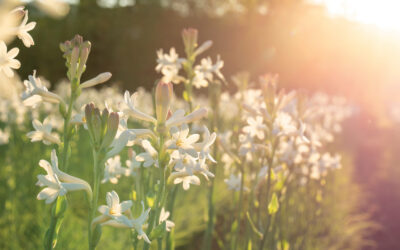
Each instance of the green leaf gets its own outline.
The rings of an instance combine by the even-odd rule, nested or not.
[[[279,204],[278,199],[276,195],[276,193],[273,193],[271,200],[268,206],[268,210],[269,214],[275,214],[278,210],[279,208]]]
[[[93,232],[92,237],[92,248],[94,249],[96,247],[100,240],[102,233],[102,227],[98,224],[97,224]]]
[[[162,238],[166,232],[166,221],[163,221],[162,223],[157,226],[157,227],[153,229],[150,235],[150,238],[153,239]]]

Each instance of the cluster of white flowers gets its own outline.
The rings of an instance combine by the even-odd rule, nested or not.
[[[37,185],[43,188],[36,197],[48,204],[59,200],[69,192],[83,190],[87,193],[90,204],[90,215],[89,244],[96,244],[92,238],[99,226],[108,226],[135,229],[138,239],[151,243],[153,229],[162,225],[167,232],[176,225],[169,218],[170,213],[165,210],[167,187],[181,184],[185,191],[192,185],[201,185],[201,175],[208,181],[216,174],[209,165],[218,163],[214,157],[224,164],[225,183],[231,191],[255,191],[277,176],[287,181],[294,181],[303,186],[315,180],[321,180],[332,170],[341,168],[341,156],[327,152],[324,146],[334,140],[335,133],[340,132],[342,121],[351,114],[352,110],[344,99],[317,94],[308,99],[300,93],[277,91],[276,76],[265,76],[260,78],[260,89],[248,88],[251,83],[247,74],[243,73],[233,78],[239,91],[232,96],[227,92],[219,94],[213,108],[230,111],[219,114],[213,112],[214,122],[226,122],[230,125],[223,129],[214,124],[209,130],[201,121],[208,113],[204,99],[196,98],[197,108],[193,108],[191,88],[215,87],[226,81],[221,71],[224,63],[218,55],[214,64],[210,57],[201,59],[198,65],[195,58],[212,46],[211,40],[197,46],[197,30],[185,29],[182,33],[186,57],[181,59],[173,47],[166,55],[162,49],[158,50],[156,71],[163,74],[155,89],[154,96],[140,88],[132,95],[127,91],[122,95],[116,87],[107,87],[97,90],[89,88],[108,81],[112,73],[105,72],[81,83],[91,45],[79,36],[60,45],[68,66],[67,81],[62,82],[53,90],[45,79],[37,76],[35,71],[22,83],[13,72],[21,66],[16,58],[19,48],[8,50],[6,43],[11,35],[19,37],[27,48],[35,44],[28,32],[36,26],[34,22],[28,23],[28,12],[20,7],[7,13],[7,22],[0,24],[0,122],[22,126],[28,131],[34,129],[25,135],[33,142],[39,141],[52,148],[50,163],[43,159],[38,164],[47,172],[37,176]],[[67,174],[70,140],[78,128],[88,133],[94,157],[94,184]],[[100,182],[117,185],[123,176],[135,180],[133,200],[120,202],[119,196],[114,190],[106,194],[106,204],[98,207],[99,216],[95,217]],[[174,100],[173,84],[185,83],[184,100]],[[7,144],[10,136],[10,128],[0,128],[0,145]],[[158,192],[156,200],[150,199],[142,189],[150,187],[152,192]],[[211,154],[213,147],[216,140],[221,147],[219,158]],[[142,210],[136,219],[132,212],[133,205],[141,205]],[[128,156],[124,166],[120,153],[128,147]],[[190,112],[185,112],[186,101],[190,104]],[[187,75],[181,75],[182,69]],[[221,129],[226,131],[216,134]],[[150,183],[143,183],[151,179]]]
[[[157,51],[157,62],[156,71],[163,74],[162,81],[167,82],[172,82],[176,84],[183,82],[191,81],[191,84],[197,88],[203,88],[208,86],[211,82],[215,81],[214,75],[218,77],[219,80],[225,81],[224,75],[220,71],[224,65],[224,63],[218,54],[215,64],[213,63],[211,58],[209,57],[201,59],[199,65],[193,65],[196,57],[208,49],[212,46],[212,41],[207,41],[198,47],[197,46],[197,30],[191,29],[186,29],[182,34],[186,50],[187,58],[180,58],[174,47],[170,48],[169,54],[165,54],[162,49]],[[185,69],[187,76],[186,78],[180,75],[180,70]]]
[[[228,154],[223,155],[229,177],[225,180],[230,190],[239,190],[241,185],[238,170],[230,167],[235,164],[232,156],[236,150],[237,154],[243,161],[262,166],[268,161],[263,157],[273,157],[273,168],[279,167],[283,174],[288,175],[290,171],[300,172],[305,176],[300,181],[305,182],[308,177],[316,179],[326,175],[329,169],[337,169],[341,167],[339,155],[332,155],[324,151],[324,145],[332,141],[335,133],[340,132],[342,121],[352,113],[352,109],[343,98],[330,98],[326,95],[318,93],[308,100],[300,94],[292,92],[286,94],[276,91],[276,79],[269,76],[260,80],[264,89],[246,89],[240,92],[236,93],[234,97],[238,106],[242,106],[244,110],[242,114],[234,114],[230,113],[226,119],[232,119],[232,117],[242,116],[243,127],[238,135],[239,148],[235,149],[231,132],[224,138],[220,139],[221,143]],[[253,182],[252,178],[260,179],[260,176],[266,175],[265,169],[271,166],[258,169],[265,174],[253,176],[246,182]],[[222,100],[221,105],[226,105]],[[241,110],[238,108],[230,110]],[[221,107],[226,109],[229,107]]]

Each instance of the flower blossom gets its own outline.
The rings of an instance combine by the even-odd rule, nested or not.
[[[102,183],[110,182],[113,184],[117,184],[118,182],[118,178],[120,178],[122,174],[123,175],[127,176],[130,174],[130,170],[121,166],[120,155],[115,155],[117,156],[108,159],[105,165],[104,176]]]
[[[263,118],[260,116],[255,117],[257,118],[249,117],[247,120],[248,125],[243,128],[243,130],[244,132],[249,134],[252,137],[256,137],[261,140],[264,139],[264,132],[267,128],[267,127],[263,122]]]
[[[187,124],[182,124],[181,128],[173,127],[170,129],[170,133],[172,138],[168,141],[165,143],[167,144],[169,149],[177,149],[182,150],[190,155],[197,158],[198,154],[197,152],[194,148],[194,143],[198,141],[200,137],[198,134],[195,134],[189,135],[189,128]]]
[[[170,232],[171,230],[175,225],[175,223],[169,220],[168,219],[169,215],[170,217],[170,212],[165,210],[164,207],[161,210],[161,211],[159,219],[159,224],[160,224],[165,221],[166,223],[166,231]]]
[[[185,112],[182,108],[176,111],[166,120],[165,125],[168,128],[181,125],[185,123],[189,123],[198,120],[207,115],[207,108],[200,108],[185,116]],[[137,109],[134,104],[134,100],[136,99],[136,92],[131,96],[127,90],[124,95],[125,102],[129,108],[124,109],[124,114],[131,116],[137,119],[150,122],[157,125],[157,119]]]
[[[108,198],[107,199],[107,206],[100,206],[98,211],[102,213],[102,216],[97,217],[93,220],[92,225],[96,223],[100,223],[105,226],[106,225],[119,228],[132,228],[136,230],[138,234],[138,239],[144,239],[147,243],[151,243],[148,237],[144,231],[143,232],[143,227],[148,218],[150,209],[145,210],[143,201],[142,204],[142,210],[141,214],[137,219],[133,219],[129,208],[133,205],[129,201],[125,201],[119,204],[119,198],[115,191],[112,193],[107,193]],[[123,214],[127,214],[127,216]]]
[[[29,75],[28,78],[30,80],[25,80],[24,83],[26,89],[24,93],[22,95],[23,102],[25,106],[30,106],[35,107],[37,104],[42,102],[57,103],[63,102],[62,98],[56,94],[49,91],[48,90],[46,86],[43,85],[39,77],[38,79],[36,76],[36,70],[35,72],[34,70],[33,75]]]
[[[48,118],[46,118],[42,123],[36,119],[33,120],[32,124],[35,130],[35,131],[28,132],[27,135],[31,140],[31,142],[42,141],[45,145],[49,145],[53,143],[56,144],[60,144],[61,142],[57,134],[53,133],[51,133],[52,129],[52,125],[50,123]]]
[[[156,68],[155,68],[157,72],[161,72],[164,75],[162,80],[165,82],[169,82],[178,83],[184,80],[184,78],[180,76],[179,75],[179,71],[182,67],[182,63],[186,60],[182,58],[179,58],[179,56],[176,52],[175,48],[170,48],[169,54],[164,54],[162,49],[158,50],[157,53],[157,64]]]
[[[32,37],[28,32],[34,29],[36,25],[36,22],[31,22],[27,24],[28,18],[28,9],[27,11],[26,9],[24,18],[21,24],[16,29],[16,33],[19,39],[21,39],[23,43],[26,47],[31,47],[29,46],[34,45],[34,41]]]
[[[220,58],[218,54],[217,60],[215,64],[213,64],[211,59],[210,57],[204,58],[201,60],[200,65],[195,66],[194,70],[196,75],[193,81],[193,85],[197,88],[206,87],[208,86],[208,82],[210,82],[214,81],[214,79],[213,75],[215,75],[220,79],[224,81],[226,80],[220,71],[220,69],[223,67],[224,63]]]
[[[142,140],[141,145],[146,152],[141,153],[137,155],[135,159],[139,162],[143,162],[143,167],[147,168],[153,165],[156,167],[159,167],[158,157],[158,153],[151,144],[148,140]]]
[[[6,76],[10,78],[14,76],[14,73],[12,69],[19,69],[21,65],[19,61],[17,59],[13,59],[18,55],[19,52],[19,48],[14,48],[7,52],[7,48],[6,44],[2,41],[0,41],[0,71],[4,72]]]
[[[46,200],[46,204],[52,203],[58,196],[63,196],[69,191],[81,190],[85,190],[88,194],[88,195],[91,200],[92,192],[90,186],[87,182],[76,177],[71,176],[59,170],[58,165],[58,158],[54,149],[51,154],[51,164],[45,160],[41,160],[39,163],[40,167],[46,170],[47,175],[37,175],[38,181],[36,185],[43,187],[43,186],[47,186],[37,195],[37,199],[42,200]]]

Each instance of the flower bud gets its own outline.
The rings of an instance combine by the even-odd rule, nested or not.
[[[189,29],[184,29],[182,32],[182,37],[185,49],[186,54],[189,56],[193,53],[194,49],[198,46],[197,42],[198,38],[198,33],[197,29],[191,28],[187,28]]]
[[[107,81],[111,78],[112,74],[108,72],[104,72],[93,78],[87,81],[86,81],[80,85],[82,89],[84,88],[88,88],[96,85],[101,84]]]
[[[89,52],[89,48],[85,47],[83,48],[81,48],[79,59],[79,65],[77,71],[77,76],[80,77],[85,70],[86,68],[86,63],[88,58]]]
[[[118,113],[114,112],[112,112],[109,116],[107,121],[107,125],[105,135],[103,139],[101,147],[103,148],[107,148],[110,146],[114,139],[117,133],[119,124],[119,117]]]
[[[173,95],[173,87],[171,83],[166,83],[161,81],[157,84],[155,92],[156,110],[156,114],[158,123],[164,123],[167,117],[172,99]]]
[[[78,64],[79,54],[79,48],[77,47],[73,47],[70,60],[69,75],[69,79],[72,80],[76,77],[77,68]]]
[[[196,56],[202,53],[207,50],[212,46],[213,42],[210,40],[209,40],[205,42],[198,48],[196,50],[194,53],[194,56]]]
[[[94,108],[94,110],[92,118],[92,122],[93,130],[92,132],[94,137],[94,141],[95,145],[100,145],[102,136],[102,121],[100,113],[100,111],[98,108]]]

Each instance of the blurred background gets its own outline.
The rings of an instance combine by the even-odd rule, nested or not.
[[[183,28],[192,27],[199,29],[200,42],[211,39],[215,44],[208,53],[214,59],[219,53],[225,65],[222,71],[227,77],[239,71],[246,70],[254,76],[270,72],[279,74],[281,87],[320,91],[343,96],[349,99],[358,110],[357,114],[347,122],[344,131],[345,149],[352,151],[355,167],[354,178],[361,186],[366,198],[362,210],[373,214],[373,220],[382,226],[370,237],[378,244],[370,249],[400,249],[398,238],[400,230],[400,169],[397,165],[400,159],[400,93],[400,1],[394,0],[174,0],[69,0],[70,10],[67,16],[57,19],[45,15],[28,5],[31,20],[38,23],[32,34],[36,45],[28,49],[20,46],[19,60],[25,63],[19,72],[24,80],[35,69],[55,84],[65,72],[64,62],[58,44],[79,34],[93,44],[86,77],[90,78],[103,71],[113,72],[113,81],[123,89],[133,90],[142,85],[150,90],[158,76],[155,71],[156,50],[162,47],[165,51],[174,46],[183,56],[183,50],[180,33]]]

